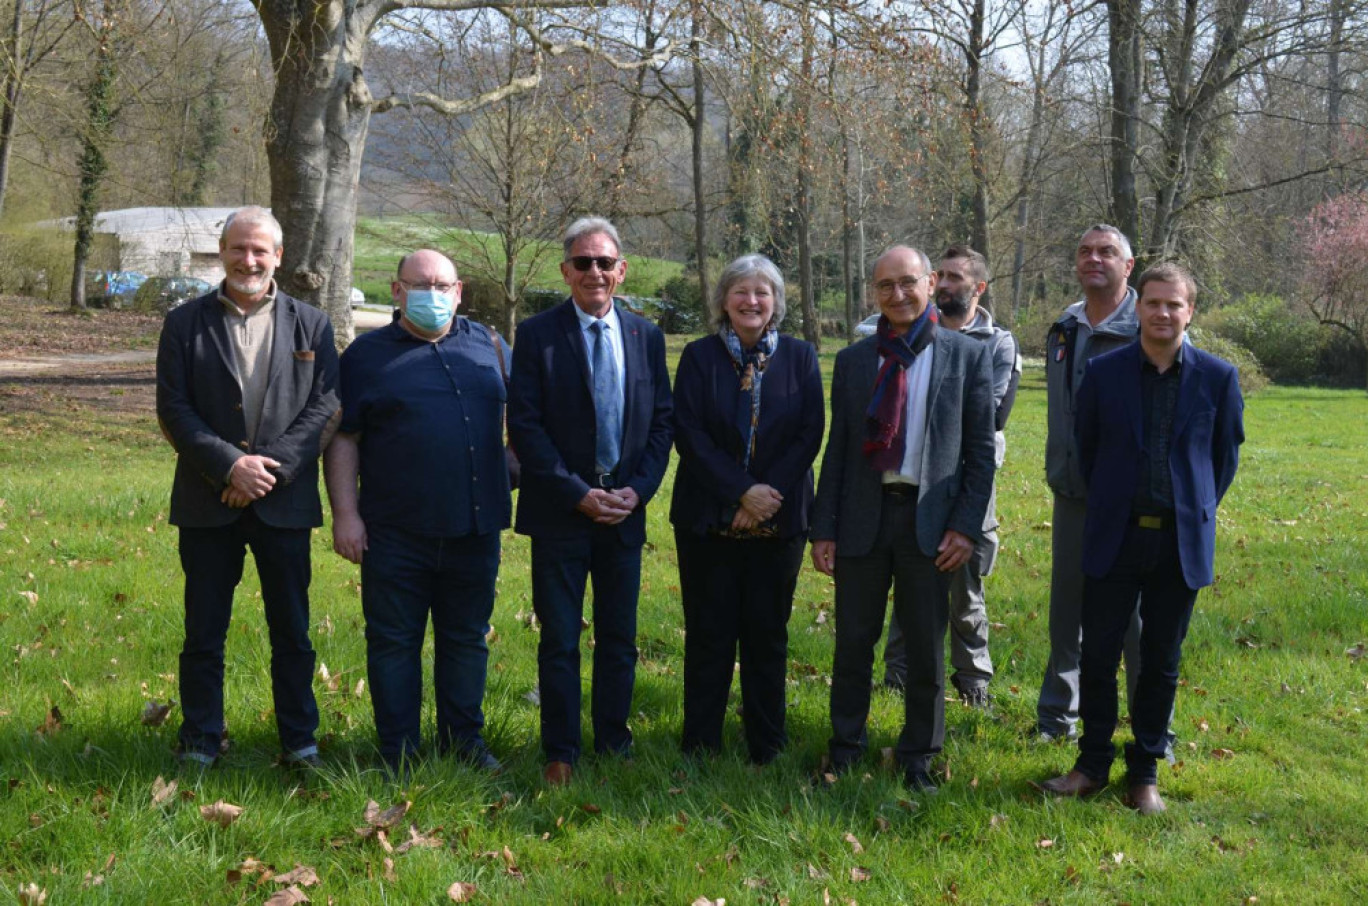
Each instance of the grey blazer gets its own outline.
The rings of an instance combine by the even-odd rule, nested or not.
[[[989,345],[953,331],[938,328],[933,341],[934,356],[928,392],[928,422],[917,508],[917,544],[925,555],[933,558],[946,530],[955,530],[976,541],[981,535],[993,483],[995,457],[993,375]],[[879,528],[882,499],[882,475],[870,467],[864,453],[866,414],[879,368],[877,337],[869,337],[841,351],[836,358],[831,393],[831,429],[823,458],[812,523],[812,539],[836,541],[838,556],[863,556],[871,551]]]
[[[331,322],[324,313],[277,290],[274,312],[274,330],[266,394],[254,446],[248,443],[242,408],[242,392],[217,287],[209,293],[172,310],[165,319],[157,356],[157,413],[160,426],[178,453],[170,510],[170,524],[189,527],[216,527],[232,523],[243,513],[220,501],[231,464],[248,452],[279,460],[276,487],[250,507],[265,524],[280,528],[309,528],[323,524],[317,477],[321,433],[337,407],[338,359]]]

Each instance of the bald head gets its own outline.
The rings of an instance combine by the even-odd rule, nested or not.
[[[456,309],[460,305],[461,289],[454,263],[442,253],[429,249],[423,249],[403,257],[398,266],[396,279],[392,284],[392,298],[395,305],[403,314],[400,325],[424,340],[435,340],[445,335],[449,328]]]

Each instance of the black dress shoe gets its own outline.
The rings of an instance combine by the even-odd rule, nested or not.
[[[937,793],[938,787],[929,773],[925,771],[908,769],[904,775],[904,782],[906,787],[915,792],[931,795]]]

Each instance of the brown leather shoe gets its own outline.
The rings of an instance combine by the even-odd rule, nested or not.
[[[572,780],[573,769],[571,764],[560,761],[552,761],[545,766],[543,773],[543,779],[548,786],[558,786],[567,784]]]
[[[1135,809],[1143,816],[1155,815],[1162,813],[1166,810],[1166,805],[1162,799],[1156,784],[1140,784],[1131,786],[1126,797],[1126,804]]]
[[[1040,789],[1048,794],[1064,797],[1087,797],[1095,794],[1105,787],[1106,783],[1093,780],[1078,770],[1071,770],[1069,773],[1047,780],[1040,784]]]

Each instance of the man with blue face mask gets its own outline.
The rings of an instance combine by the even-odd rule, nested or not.
[[[369,679],[381,757],[395,771],[416,755],[420,744],[421,652],[429,613],[433,624],[437,747],[487,771],[502,767],[484,742],[482,704],[488,655],[485,637],[494,602],[501,530],[511,523],[510,487],[503,445],[506,347],[494,331],[455,314],[462,293],[453,262],[434,250],[421,250],[402,258],[391,290],[398,311],[392,324],[359,337],[341,357],[342,417],[338,432],[324,457],[326,483],[332,507],[334,550],[361,567]]]

